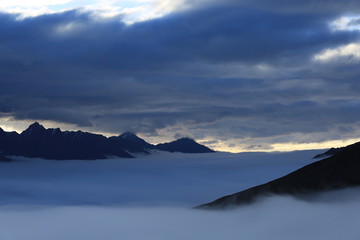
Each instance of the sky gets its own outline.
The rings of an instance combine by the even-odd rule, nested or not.
[[[275,151],[322,148],[345,145],[360,140],[360,78],[360,2],[352,0],[337,1],[333,0],[266,0],[226,0],[222,1],[206,0],[190,1],[186,0],[88,1],[55,0],[51,1],[29,1],[0,1],[0,127],[6,130],[23,131],[31,122],[38,121],[46,126],[116,135],[126,131],[132,131],[152,143],[170,141],[180,137],[190,137],[219,151]]]

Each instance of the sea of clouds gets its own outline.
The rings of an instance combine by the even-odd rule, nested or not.
[[[262,199],[252,205],[228,211],[208,211],[191,209],[193,206],[213,200],[224,195],[236,192],[277,178],[314,161],[312,157],[320,151],[303,151],[287,153],[251,153],[233,154],[225,153],[203,154],[177,154],[163,153],[131,159],[115,159],[91,161],[54,161],[16,157],[14,162],[0,164],[0,240],[37,239],[97,239],[137,239],[161,240],[186,239],[299,239],[360,239],[360,189],[356,188],[313,195],[305,199],[298,199],[288,196],[275,196]]]

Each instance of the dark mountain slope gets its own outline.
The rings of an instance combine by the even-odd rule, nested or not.
[[[104,159],[110,156],[125,158],[132,158],[131,153],[138,153],[149,154],[148,150],[153,149],[174,152],[197,153],[210,152],[214,152],[206,147],[197,143],[193,140],[189,139],[180,139],[171,143],[161,144],[155,146],[148,143],[134,134],[127,132],[117,137],[112,137],[108,138],[102,135],[79,131],[62,131],[58,128],[52,129],[47,129],[36,122],[29,126],[26,130],[19,134],[15,132],[5,132],[0,127],[0,151],[5,155],[16,155],[28,157],[38,157],[48,159],[64,160],[71,159],[87,160],[98,159]]]
[[[325,152],[320,154],[317,154],[315,157],[314,155],[314,159],[319,158],[328,157],[332,156],[341,151],[345,148],[343,147],[339,147],[341,148],[331,148]]]
[[[199,144],[192,139],[188,138],[181,138],[181,139],[168,143],[159,144],[155,146],[157,148],[156,149],[164,151],[173,152],[192,153],[207,153],[214,152],[214,151],[203,145]]]
[[[73,132],[69,131],[62,132],[60,129],[45,129],[43,126],[36,122],[20,134],[14,133],[9,133],[2,131],[0,134],[0,150],[6,155],[19,155],[29,157],[37,157],[49,159],[65,160],[68,159],[104,159],[111,155],[119,157],[128,158],[134,157],[128,153],[118,144],[112,142],[102,135],[88,133],[80,131]]]
[[[346,147],[344,149],[333,156],[328,158],[308,165],[285,176],[262,185],[257,186],[228,196],[223,197],[214,201],[197,207],[198,208],[211,209],[215,209],[239,206],[254,202],[258,197],[266,195],[276,194],[300,196],[305,194],[328,190],[333,190],[360,185],[360,142]]]

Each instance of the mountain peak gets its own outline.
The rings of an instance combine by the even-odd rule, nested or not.
[[[29,134],[43,132],[46,130],[42,125],[37,122],[35,122],[29,126],[26,130],[21,133],[23,134]]]
[[[173,142],[184,142],[195,143],[193,142],[197,143],[196,142],[194,139],[186,137],[182,138],[181,138]]]
[[[119,136],[121,139],[125,139],[138,138],[134,133],[128,131],[126,132],[125,132]]]
[[[42,125],[37,122],[35,122],[29,126],[28,129],[45,129]]]
[[[214,152],[205,146],[199,144],[194,140],[190,138],[182,138],[170,143],[154,145],[147,142],[133,133],[128,131],[116,137],[115,136],[107,138],[103,135],[80,131],[62,131],[58,128],[49,128],[47,129],[38,122],[35,122],[20,134],[13,132],[7,132],[3,133],[0,127],[0,152],[2,151],[7,155],[18,155],[32,157],[40,157],[50,159],[103,159],[109,156],[113,156],[130,158],[134,157],[129,153],[134,153],[149,154],[149,150],[159,150],[173,152],[196,153]]]
[[[117,142],[125,149],[130,152],[137,153],[143,153],[148,154],[147,148],[148,149],[152,149],[155,147],[151,144],[147,143],[147,142],[136,135],[134,133],[127,131],[117,137],[111,137],[112,140]]]
[[[214,151],[205,146],[198,143],[193,139],[189,138],[185,137],[187,138],[181,138],[175,141],[168,143],[164,143],[156,145],[156,149],[166,151],[173,152],[194,153],[207,153],[214,152]]]

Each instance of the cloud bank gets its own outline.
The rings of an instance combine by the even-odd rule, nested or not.
[[[358,202],[354,201],[346,203],[321,203],[313,204],[283,197],[273,197],[255,206],[245,207],[241,209],[227,212],[209,212],[177,208],[122,208],[100,207],[86,207],[28,208],[0,207],[0,222],[3,227],[0,236],[5,239],[14,239],[35,238],[40,240],[45,239],[94,239],[105,238],[110,240],[119,238],[134,239],[162,240],[169,239],[217,239],[237,237],[250,239],[324,239],[335,240],[341,238],[355,240],[360,237],[358,226],[360,211]]]
[[[360,138],[358,115],[360,103],[358,93],[358,47],[359,31],[349,28],[335,29],[330,26],[348,13],[357,14],[358,3],[354,1],[337,2],[333,1],[306,1],[300,4],[292,1],[247,1],[225,2],[201,1],[191,4],[185,1],[180,4],[187,7],[158,18],[150,19],[129,25],[120,16],[105,18],[95,18],[92,11],[71,10],[63,12],[45,14],[20,20],[14,14],[0,13],[1,26],[0,69],[0,115],[4,121],[26,121],[39,120],[57,122],[90,131],[116,133],[131,130],[147,137],[154,142],[173,138],[176,134],[189,135],[202,141],[214,142],[211,146],[217,149],[245,149],[249,146],[259,145],[264,146],[263,150],[274,148],[276,143],[303,143]]]
[[[199,155],[195,154],[177,154],[165,153],[131,160],[119,159],[92,161],[52,161],[15,157],[15,161],[10,163],[0,163],[0,239],[20,240],[25,239],[70,239],[115,239],[146,239],[150,240],[187,239],[207,239],[211,240],[240,238],[247,239],[320,239],[337,240],[341,238],[356,240],[360,237],[358,225],[360,218],[360,189],[356,188],[307,196],[303,199],[297,199],[287,196],[274,196],[262,199],[252,205],[229,211],[207,211],[191,209],[196,205],[239,190],[254,186],[281,176],[309,163],[311,158],[320,151],[302,151],[289,153],[245,153],[239,154],[219,153]]]

